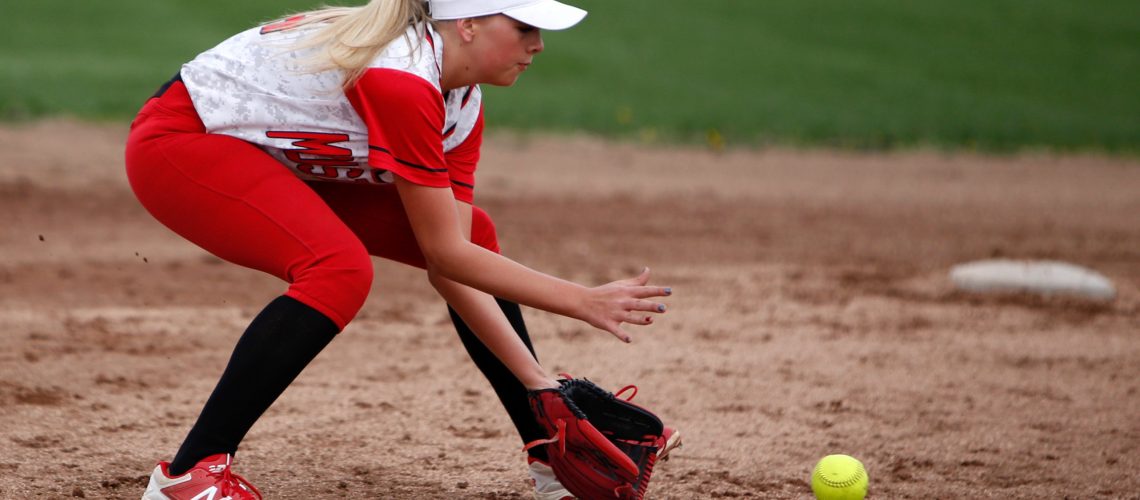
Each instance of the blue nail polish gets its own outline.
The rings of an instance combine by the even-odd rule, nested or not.
[[[665,295],[671,295],[672,293],[672,291],[671,287],[666,287],[664,290]]]
[[[658,304],[657,309],[658,312],[665,312],[666,308],[667,307],[663,304]]]

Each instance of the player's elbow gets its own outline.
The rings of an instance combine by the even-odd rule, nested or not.
[[[464,240],[450,242],[443,242],[421,246],[421,250],[424,256],[429,272],[429,278],[434,286],[438,278],[447,278],[456,281],[468,259],[465,258],[470,243]]]
[[[448,281],[439,271],[436,267],[433,267],[429,262],[427,269],[427,275],[429,283],[437,290],[441,290],[441,287],[445,287]]]

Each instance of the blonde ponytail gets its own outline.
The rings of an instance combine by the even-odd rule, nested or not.
[[[314,48],[317,53],[303,63],[307,70],[314,72],[338,69],[344,73],[343,87],[348,88],[364,73],[370,63],[385,47],[399,36],[404,35],[408,26],[420,24],[430,21],[426,0],[371,0],[367,5],[356,7],[328,7],[299,14],[289,18],[296,21],[288,24],[288,29],[323,24],[315,32],[304,37],[291,48],[295,50]]]

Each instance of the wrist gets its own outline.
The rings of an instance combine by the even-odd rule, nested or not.
[[[554,379],[544,375],[543,376],[525,381],[523,383],[527,390],[530,391],[545,389],[559,388],[560,384]]]
[[[573,293],[566,296],[567,302],[566,306],[567,310],[563,315],[572,318],[587,321],[587,316],[586,311],[589,311],[592,299],[591,294],[592,288],[576,284]]]

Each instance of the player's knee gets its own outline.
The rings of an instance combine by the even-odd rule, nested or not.
[[[472,222],[471,241],[476,244],[489,250],[499,253],[500,249],[495,226],[491,218],[485,211],[478,207],[473,207],[472,214]]]
[[[303,296],[308,297],[322,305],[333,316],[332,320],[342,327],[353,319],[363,305],[370,291],[374,277],[371,259],[362,245],[358,247],[348,248],[318,257],[297,273],[291,288]]]
[[[357,310],[362,306],[370,291],[374,278],[374,271],[370,257],[367,252],[363,249],[343,258],[343,266],[337,271],[339,285],[345,288],[347,293],[353,295],[354,303],[358,303]]]

